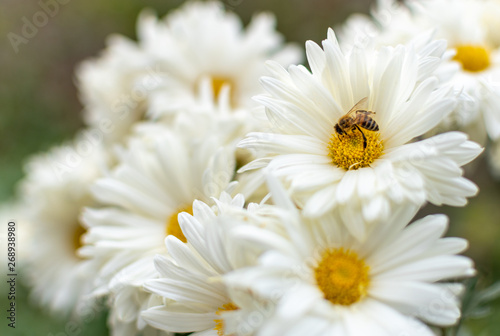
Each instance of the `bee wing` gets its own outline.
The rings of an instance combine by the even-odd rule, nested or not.
[[[357,111],[358,110],[364,110],[366,107],[367,97],[364,97],[352,107],[346,115],[347,116]]]

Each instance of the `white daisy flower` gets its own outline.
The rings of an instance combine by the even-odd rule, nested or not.
[[[261,207],[256,204],[250,204],[248,210],[243,208],[245,201],[241,193],[233,199],[227,194],[223,193],[213,209],[201,201],[195,201],[193,205],[194,215],[184,213],[179,215],[179,222],[187,239],[187,244],[172,236],[166,237],[167,256],[158,255],[155,259],[156,268],[160,274],[160,279],[146,281],[145,289],[165,299],[165,303],[142,312],[142,316],[152,327],[173,332],[196,332],[195,335],[225,335],[221,313],[239,309],[233,300],[239,293],[233,293],[220,281],[220,277],[232,270],[254,264],[258,254],[253,250],[248,251],[240,245],[235,245],[230,234],[231,230],[240,225],[264,226],[272,230],[276,219],[266,212],[266,206]]]
[[[275,18],[270,14],[256,15],[245,30],[238,16],[225,10],[220,2],[189,2],[160,20],[153,14],[146,11],[141,14],[138,21],[138,43],[119,36],[114,36],[110,39],[108,47],[100,58],[84,62],[78,73],[79,85],[87,123],[102,130],[107,141],[118,141],[128,135],[133,124],[142,119],[161,118],[170,121],[170,116],[197,105],[218,105],[225,110],[244,115],[251,122],[250,111],[255,105],[250,98],[261,91],[257,79],[265,73],[264,60],[272,59],[288,64],[301,60],[300,53],[294,46],[283,44],[283,38],[275,29]]]
[[[239,171],[266,167],[285,180],[290,191],[307,216],[319,216],[333,209],[339,210],[350,231],[362,240],[366,233],[365,224],[387,216],[394,205],[410,202],[420,205],[427,201],[437,204],[461,206],[466,204],[466,198],[477,194],[477,186],[462,177],[461,166],[475,158],[482,151],[478,145],[467,140],[466,135],[461,133],[447,133],[421,141],[410,143],[414,139],[437,125],[454,107],[455,99],[450,90],[431,75],[440,62],[446,45],[441,41],[430,42],[417,56],[409,46],[385,47],[376,51],[357,48],[345,56],[340,49],[333,31],[329,30],[328,39],[323,42],[324,51],[312,41],[305,44],[312,73],[302,66],[289,66],[288,71],[275,63],[268,63],[274,77],[263,77],[261,82],[269,94],[256,98],[267,107],[268,118],[274,127],[271,133],[251,133],[238,145],[254,151],[259,158]]]
[[[500,114],[496,107],[500,101],[500,90],[496,84],[500,77],[500,31],[496,29],[500,12],[500,2],[492,0],[466,0],[406,1],[406,6],[393,0],[378,1],[378,6],[373,13],[375,21],[359,15],[348,20],[343,39],[346,45],[363,42],[374,43],[381,45],[394,45],[408,41],[425,30],[435,30],[437,38],[447,39],[449,51],[454,54],[447,63],[457,65],[460,70],[453,79],[456,88],[464,90],[468,97],[441,126],[448,129],[457,128],[467,130],[479,118],[484,124],[489,138],[496,139],[500,138]]]
[[[85,230],[78,219],[83,207],[96,204],[90,194],[89,185],[102,175],[108,163],[107,154],[96,142],[92,147],[82,136],[73,143],[54,148],[47,153],[35,156],[26,165],[27,175],[20,185],[20,190],[23,207],[22,224],[29,226],[30,235],[21,243],[27,265],[22,271],[31,287],[33,300],[46,307],[53,313],[59,315],[70,314],[80,303],[84,303],[86,295],[90,293],[95,276],[95,270],[90,261],[83,258],[78,251],[82,244],[81,240]]]
[[[442,238],[447,228],[447,218],[443,215],[431,215],[407,225],[418,209],[412,204],[399,207],[385,220],[377,223],[376,229],[370,231],[368,239],[361,242],[350,235],[338,215],[333,212],[321,219],[306,223],[309,219],[302,217],[280,189],[270,186],[276,204],[287,209],[289,216],[282,219],[289,234],[288,239],[267,230],[253,228],[245,233],[245,227],[239,228],[237,240],[269,247],[260,257],[258,266],[233,271],[225,276],[225,282],[231,287],[244,288],[272,302],[274,307],[273,311],[255,311],[253,306],[239,306],[253,320],[240,320],[231,331],[234,335],[338,335],[436,335],[427,324],[444,327],[454,325],[460,317],[459,301],[457,296],[465,288],[461,283],[446,282],[453,279],[475,275],[472,261],[467,257],[456,255],[467,247],[466,240],[458,238]],[[234,317],[229,313],[224,316],[229,326]]]
[[[139,31],[141,41],[147,54],[153,58],[163,72],[165,85],[152,98],[151,114],[160,115],[176,112],[177,108],[202,102],[218,102],[233,110],[253,108],[256,104],[251,100],[252,96],[262,92],[258,82],[259,77],[265,74],[264,61],[271,59],[287,65],[301,60],[299,48],[291,45],[284,45],[283,38],[275,29],[276,24],[274,16],[268,12],[255,16],[244,30],[241,20],[233,13],[225,11],[221,2],[209,1],[211,2],[189,2],[159,21],[153,16],[144,14]]]
[[[157,274],[154,268],[153,255],[165,253],[164,239],[168,235],[173,235],[185,241],[177,219],[179,213],[184,212],[192,213],[192,203],[196,198],[210,204],[212,196],[218,196],[224,190],[231,191],[234,187],[232,180],[235,173],[235,142],[224,142],[232,138],[225,133],[232,130],[210,128],[210,120],[192,115],[183,117],[190,119],[190,123],[177,123],[170,129],[158,124],[143,125],[137,132],[136,136],[130,139],[128,147],[120,155],[120,163],[109,175],[96,181],[91,188],[96,199],[104,205],[98,208],[87,208],[83,214],[82,221],[89,227],[82,253],[91,258],[105,261],[100,266],[96,295],[111,293],[114,299],[113,306],[119,316],[126,316],[129,323],[130,312],[146,303],[137,304],[137,298],[148,299],[150,295],[143,295],[142,285],[145,280],[155,278]],[[135,327],[139,330],[146,324],[135,314]],[[134,287],[136,294],[132,291],[129,287]]]

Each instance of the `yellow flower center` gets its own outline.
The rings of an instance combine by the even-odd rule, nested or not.
[[[231,106],[234,106],[235,100],[234,84],[233,83],[231,79],[222,77],[212,77],[212,88],[214,96],[214,99],[217,101],[219,97],[222,87],[227,84],[230,88],[230,102]]]
[[[486,69],[490,66],[490,56],[488,51],[485,47],[472,45],[461,45],[456,47],[456,54],[453,59],[460,62],[464,70],[472,72],[478,72],[482,71]]]
[[[83,245],[82,242],[82,236],[86,233],[86,229],[78,222],[73,232],[73,246],[76,256],[76,251]]]
[[[184,212],[186,212],[192,215],[193,211],[192,206],[184,206],[186,207],[181,207],[180,209],[170,216],[167,222],[166,230],[166,234],[168,235],[172,235],[176,237],[180,240],[186,244],[187,240],[182,231],[179,224],[178,219],[178,214]]]
[[[341,248],[339,249],[329,249],[324,252],[321,260],[315,270],[315,277],[318,286],[324,294],[325,299],[329,300],[333,304],[343,305],[347,306],[357,302],[366,296],[370,280],[369,277],[369,267],[365,264],[364,260],[359,258],[355,252]]]
[[[220,316],[222,312],[227,311],[237,310],[239,309],[235,304],[231,303],[227,303],[217,309],[216,313],[219,317]],[[215,324],[214,330],[217,331],[217,335],[220,336],[224,336],[224,324],[223,319],[216,319],[214,320]]]
[[[342,135],[335,132],[331,135],[329,145],[328,143],[329,156],[331,157],[334,164],[346,170],[353,170],[365,167],[367,167],[382,155],[384,147],[378,131],[371,131],[362,129],[363,134],[356,128],[351,131],[348,131]],[[366,138],[366,148],[364,148],[364,144],[363,133]]]

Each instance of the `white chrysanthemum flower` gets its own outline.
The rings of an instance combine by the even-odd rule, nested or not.
[[[347,45],[359,43],[374,43],[378,45],[394,45],[408,41],[426,30],[432,29],[436,31],[436,37],[446,39],[450,50],[455,55],[446,63],[456,63],[460,69],[453,81],[457,89],[462,89],[469,96],[441,126],[448,128],[462,128],[467,131],[470,125],[478,119],[482,119],[489,138],[496,139],[500,137],[500,113],[497,108],[500,101],[500,91],[496,84],[500,77],[500,31],[496,29],[500,12],[500,2],[492,0],[455,0],[407,1],[406,6],[392,0],[381,1],[373,14],[375,21],[365,16],[358,15],[348,20],[342,40]]]
[[[78,73],[79,83],[87,122],[96,127],[104,128],[106,140],[118,141],[128,134],[133,124],[140,119],[166,117],[197,105],[219,105],[223,109],[239,114],[245,114],[250,124],[249,112],[256,105],[251,103],[251,96],[261,92],[257,79],[265,73],[264,60],[272,59],[288,64],[299,61],[300,57],[297,48],[283,44],[283,38],[275,29],[275,20],[271,14],[257,15],[244,30],[241,20],[233,13],[225,12],[221,2],[190,2],[160,20],[148,12],[141,13],[138,23],[138,43],[114,35],[101,58],[85,62]]]
[[[177,108],[205,101],[218,101],[229,108],[235,110],[255,107],[255,103],[251,100],[252,96],[261,92],[258,80],[265,72],[264,62],[270,58],[286,65],[299,61],[301,57],[297,47],[283,44],[283,37],[275,31],[275,17],[269,13],[256,15],[244,30],[241,20],[234,13],[225,12],[221,2],[189,2],[160,21],[150,15],[143,15],[139,31],[141,41],[147,54],[151,56],[163,71],[164,85],[153,98],[151,112],[155,115],[176,112]]]
[[[224,335],[224,325],[220,316],[224,312],[238,309],[232,298],[239,293],[232,293],[220,280],[221,276],[236,269],[255,264],[257,255],[256,250],[246,250],[242,245],[235,245],[230,233],[236,227],[242,225],[265,227],[273,231],[277,218],[266,212],[266,206],[261,207],[253,203],[249,205],[248,210],[243,208],[245,201],[241,193],[233,199],[227,194],[223,193],[213,209],[201,201],[195,201],[193,205],[193,215],[185,213],[179,215],[179,221],[188,243],[184,243],[171,235],[165,240],[168,256],[158,255],[155,259],[156,268],[160,274],[160,279],[147,281],[144,285],[146,289],[166,300],[165,304],[151,308],[141,314],[150,325],[160,329],[173,332],[196,332],[196,335]]]
[[[233,129],[212,128],[210,123],[215,118],[203,118],[199,115],[191,115],[183,118],[190,119],[190,123],[176,122],[171,129],[158,124],[146,124],[137,130],[137,135],[130,139],[128,147],[120,155],[120,162],[109,176],[97,180],[91,188],[95,197],[104,205],[96,209],[89,208],[83,213],[82,220],[89,227],[82,253],[91,258],[105,260],[99,270],[96,295],[110,293],[114,297],[113,308],[117,312],[117,316],[126,316],[126,322],[130,322],[130,312],[144,305],[136,302],[139,297],[149,300],[149,295],[143,295],[142,285],[143,281],[157,277],[153,262],[154,255],[165,253],[164,239],[168,235],[173,235],[185,241],[177,219],[179,213],[184,212],[192,213],[192,203],[196,198],[210,204],[212,196],[218,196],[222,191],[234,189],[233,179],[235,172],[235,143],[229,135]],[[145,325],[136,313],[135,327],[139,330]],[[131,289],[123,290],[129,287],[135,287],[136,295]]]
[[[96,204],[90,194],[89,185],[103,174],[108,164],[108,155],[98,143],[91,143],[82,135],[75,143],[56,147],[47,153],[38,155],[31,159],[26,166],[27,175],[20,185],[21,196],[24,208],[22,224],[29,226],[29,239],[22,242],[27,266],[23,270],[27,281],[32,287],[32,298],[58,315],[71,313],[86,297],[92,289],[96,271],[89,260],[85,259],[77,252],[81,245],[81,239],[85,231],[79,220],[80,214],[84,207]]]
[[[440,62],[445,46],[443,41],[430,42],[417,56],[410,47],[382,48],[377,51],[354,48],[350,54],[344,56],[339,47],[331,29],[322,49],[312,41],[306,44],[308,59],[312,73],[302,66],[290,66],[287,71],[275,63],[268,63],[274,77],[263,77],[262,82],[269,95],[257,97],[267,108],[268,117],[274,128],[274,133],[250,133],[239,145],[254,150],[259,158],[241,170],[267,167],[285,180],[290,191],[307,216],[318,216],[337,208],[353,234],[361,239],[365,236],[365,224],[387,216],[394,205],[410,202],[420,205],[427,201],[437,204],[460,206],[466,204],[466,198],[477,194],[477,186],[462,177],[461,166],[475,158],[482,151],[478,145],[467,140],[466,135],[461,133],[447,133],[421,141],[408,143],[438,124],[454,108],[455,100],[448,87],[439,85],[439,81],[431,75]],[[355,108],[374,112],[353,111],[352,118],[361,117],[360,121],[347,120],[347,124],[338,123],[358,101],[367,98],[366,106]]]
[[[245,306],[240,303],[240,309],[253,319],[245,321],[237,312],[229,312],[223,316],[233,328],[227,331],[235,335],[339,335],[436,335],[426,324],[444,327],[454,325],[460,316],[458,295],[465,289],[461,283],[446,282],[453,279],[475,275],[472,261],[467,257],[456,255],[467,247],[467,241],[460,238],[442,238],[447,228],[447,218],[443,215],[431,215],[407,225],[418,209],[412,204],[399,207],[384,221],[378,222],[375,229],[370,231],[368,239],[361,243],[344,228],[351,223],[344,223],[335,212],[314,221],[301,216],[279,188],[270,186],[276,204],[287,209],[289,214],[281,219],[289,234],[288,239],[264,229],[255,229],[239,228],[238,237],[241,243],[250,242],[269,249],[260,256],[258,266],[237,270],[224,276],[228,286],[244,289],[268,300],[272,309],[265,311],[256,311],[252,305]]]

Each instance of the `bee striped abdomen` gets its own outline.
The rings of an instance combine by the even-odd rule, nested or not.
[[[379,129],[378,125],[374,120],[370,118],[370,119],[366,121],[363,125],[364,128],[371,131],[378,131]]]
[[[357,124],[367,130],[372,131],[378,131],[379,127],[375,120],[371,118],[368,114],[369,113],[358,113],[356,116],[356,124]]]

